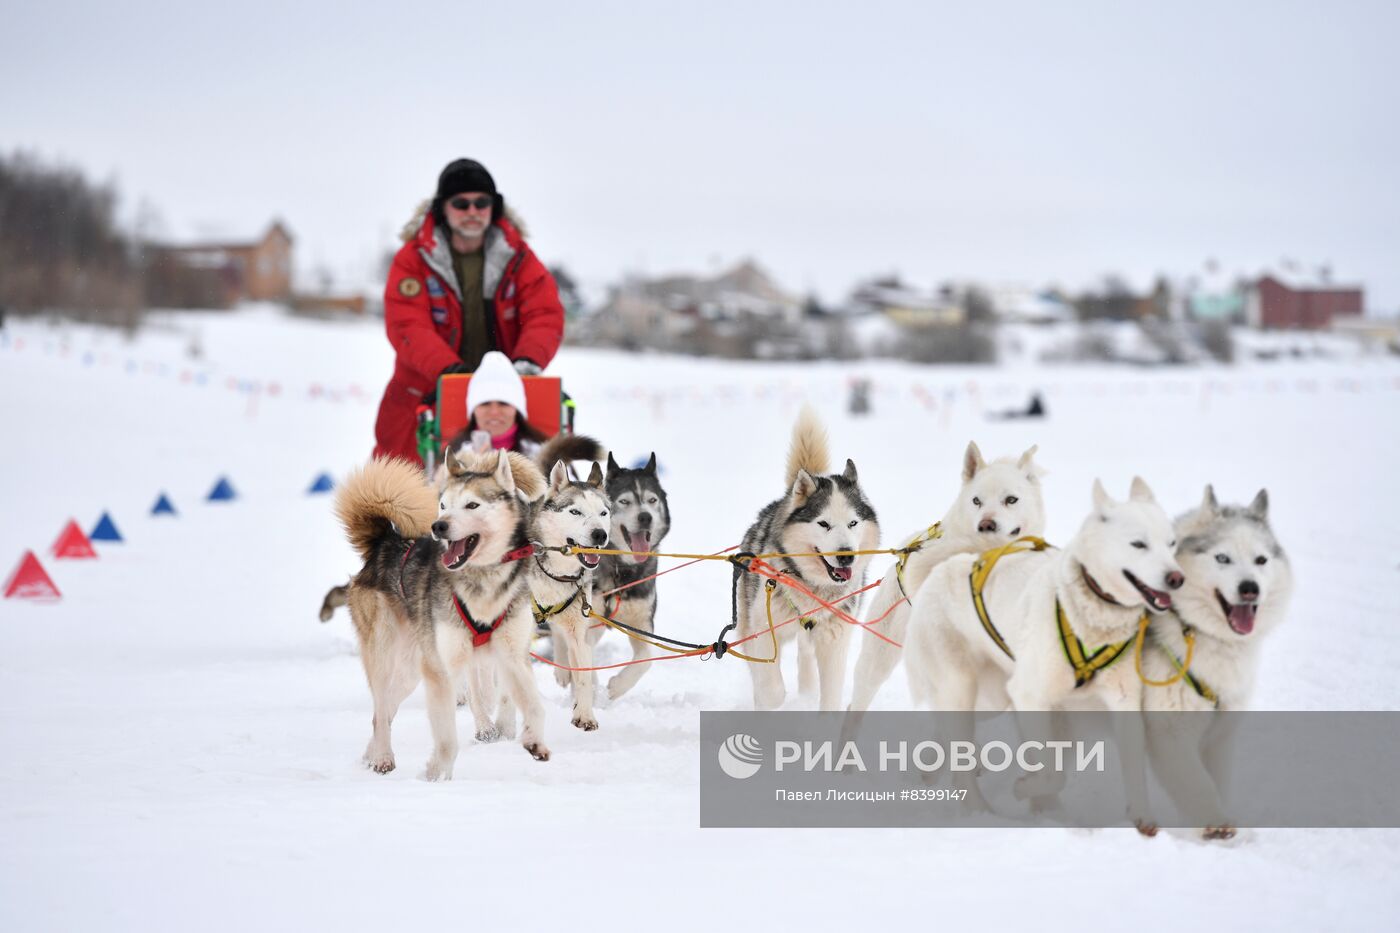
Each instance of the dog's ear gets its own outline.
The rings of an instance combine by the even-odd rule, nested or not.
[[[1151,490],[1140,476],[1134,476],[1130,488],[1129,497],[1130,501],[1155,504],[1157,500]]]
[[[1094,509],[1103,521],[1107,521],[1107,513],[1116,503],[1106,491],[1100,479],[1095,478],[1092,494]]]
[[[794,507],[801,506],[818,488],[818,482],[804,469],[799,469],[789,494]]]
[[[1217,498],[1212,485],[1208,483],[1205,487],[1203,497],[1200,508],[1203,513],[1212,517],[1218,515],[1219,511],[1219,506]]]
[[[978,471],[986,467],[986,463],[975,441],[970,441],[964,455],[963,470],[963,479],[964,483],[971,481]]]
[[[610,477],[619,471],[620,467],[615,460],[611,451],[608,451],[607,464],[606,468],[607,474]]]
[[[498,450],[497,464],[494,473],[494,477],[498,484],[509,493],[514,493],[516,489],[514,478],[508,453],[506,450]]]
[[[595,461],[592,466],[589,476],[587,480],[587,484],[599,489],[603,488],[605,481],[603,472],[599,464]]]
[[[1030,467],[1033,463],[1034,457],[1038,450],[1038,445],[1033,445],[1022,453],[1018,461],[1018,468],[1024,470]]]
[[[557,493],[569,483],[568,467],[565,461],[561,460],[554,464],[549,475],[549,492],[551,495]]]
[[[648,461],[644,468],[644,472],[648,473],[655,476],[657,472],[657,461],[654,451],[651,453]]]
[[[460,455],[460,451],[453,450],[448,453],[445,463],[449,476],[458,477],[470,472],[469,468],[467,464]]]
[[[858,479],[856,466],[852,460],[848,459],[844,470],[841,477],[847,482],[853,485],[857,484]]]
[[[1269,501],[1267,489],[1261,489],[1249,506],[1247,511],[1250,516],[1262,522],[1266,522],[1267,520]]]

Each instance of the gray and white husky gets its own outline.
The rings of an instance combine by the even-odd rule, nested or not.
[[[605,488],[611,507],[610,539],[615,548],[629,550],[633,554],[605,555],[594,579],[600,595],[599,610],[614,620],[647,632],[654,632],[657,603],[655,576],[659,560],[644,553],[655,551],[670,531],[671,519],[667,495],[659,479],[655,452],[640,469],[622,468],[609,453],[605,478]],[[623,668],[608,681],[608,697],[616,700],[635,686],[650,665],[635,663]],[[652,656],[651,645],[631,638],[634,662]],[[601,629],[592,629],[595,642],[601,634]]]
[[[1187,657],[1183,626],[1195,635],[1189,674],[1169,686],[1144,690],[1149,758],[1161,784],[1187,812],[1197,817],[1206,838],[1228,838],[1235,833],[1227,819],[1218,789],[1226,785],[1234,717],[1216,717],[1212,713],[1249,709],[1263,639],[1282,621],[1290,602],[1293,582],[1290,563],[1269,525],[1267,491],[1261,489],[1249,506],[1219,505],[1212,487],[1207,485],[1201,506],[1177,518],[1177,557],[1186,575],[1186,584],[1174,597],[1174,612],[1154,622],[1143,664],[1146,678],[1162,682],[1177,674]],[[1189,710],[1200,714],[1180,717],[1156,714]]]
[[[979,692],[990,684],[1004,685],[1005,699],[1020,713],[1088,706],[1135,713],[1142,708],[1142,688],[1132,660],[1133,643],[1143,611],[1159,614],[1169,610],[1185,579],[1176,559],[1177,533],[1145,483],[1134,477],[1128,502],[1114,501],[1097,480],[1093,489],[1093,508],[1064,550],[1020,551],[1000,558],[981,589],[986,619],[979,612],[970,583],[978,556],[958,554],[935,567],[914,597],[904,659],[915,698],[931,698],[934,709],[965,713],[962,729],[969,731]],[[1130,818],[1143,827],[1149,824],[1142,718],[1115,716]],[[1047,769],[1017,779],[1016,796],[1051,803],[1063,784],[1063,773]],[[967,788],[972,805],[986,807],[973,782]],[[1085,663],[1071,665],[1072,651]]]
[[[585,599],[591,604],[594,574],[602,559],[594,554],[562,554],[549,548],[562,546],[605,547],[609,540],[610,506],[603,489],[603,474],[596,461],[587,482],[571,481],[566,463],[558,460],[551,469],[544,497],[534,508],[530,529],[530,541],[547,549],[536,549],[529,585],[536,619],[548,621],[556,663],[568,667],[586,668],[592,666],[592,647],[602,630],[591,630],[592,621],[585,613]],[[588,671],[570,671],[555,669],[573,689],[573,725],[590,732],[598,727],[593,708],[595,674]]]
[[[886,573],[865,614],[867,623],[884,617],[875,629],[900,644],[905,640],[909,617],[909,602],[935,566],[955,554],[983,552],[1006,544],[1024,535],[1043,536],[1045,524],[1044,504],[1040,478],[1043,472],[1033,460],[1038,447],[1033,446],[1017,457],[1002,457],[988,464],[974,441],[970,442],[963,456],[962,485],[957,497],[937,525],[939,535],[932,538],[927,530],[911,536],[900,545],[905,548],[922,541],[906,560],[901,576],[896,564]],[[864,638],[855,672],[850,710],[857,713],[867,710],[875,695],[902,657],[902,649],[889,641],[867,634]]]
[[[486,454],[453,452],[447,459],[448,475],[440,492],[427,485],[420,467],[394,458],[375,460],[349,477],[336,493],[335,510],[365,564],[349,584],[348,601],[374,703],[373,734],[365,753],[366,764],[382,774],[395,768],[389,730],[400,704],[423,680],[434,747],[425,772],[429,780],[450,780],[459,748],[455,717],[458,682],[468,675],[477,739],[487,742],[514,732],[515,718],[507,703],[493,723],[487,699],[495,696],[494,681],[498,674],[515,706],[523,713],[522,745],[537,760],[549,760],[543,737],[543,708],[527,656],[534,627],[527,590],[530,501],[544,489],[544,477],[526,457],[501,450]]]
[[[842,473],[828,475],[830,457],[825,429],[812,411],[804,407],[795,425],[788,457],[785,495],[766,506],[743,537],[740,550],[754,554],[773,553],[812,555],[775,558],[769,562],[826,602],[834,604],[862,586],[869,555],[822,556],[829,553],[869,550],[878,546],[880,531],[876,514],[859,485],[856,466],[849,458]],[[821,710],[840,709],[851,625],[806,595],[779,583],[772,600],[774,623],[800,613],[800,622],[777,630],[780,641],[799,641],[799,690],[806,694],[818,689]],[[763,632],[768,625],[764,578],[736,567],[734,581],[734,606],[740,638]],[[775,709],[784,702],[786,691],[779,663],[747,665],[753,679],[755,709]],[[766,654],[769,643],[766,636],[749,641],[746,653]],[[853,617],[858,607],[850,600],[839,607]]]

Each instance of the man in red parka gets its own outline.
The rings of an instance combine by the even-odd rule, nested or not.
[[[474,160],[458,159],[448,164],[440,174],[436,194],[420,223],[405,230],[405,242],[393,259],[385,294],[385,321],[388,338],[396,353],[394,373],[384,393],[377,419],[375,456],[397,456],[417,462],[415,412],[419,405],[432,400],[440,374],[474,371],[488,350],[505,352],[521,375],[537,375],[550,363],[562,341],[565,316],[554,279],[524,240],[516,224],[506,214],[504,201],[486,168]]]

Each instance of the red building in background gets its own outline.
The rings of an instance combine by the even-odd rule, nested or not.
[[[1364,290],[1359,287],[1339,287],[1325,281],[1314,283],[1288,283],[1272,275],[1264,275],[1250,288],[1246,303],[1246,319],[1251,326],[1266,328],[1309,329],[1324,329],[1330,326],[1335,317],[1347,315],[1360,315],[1364,307]]]

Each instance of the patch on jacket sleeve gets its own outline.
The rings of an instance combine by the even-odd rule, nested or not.
[[[422,285],[417,279],[409,277],[402,278],[398,285],[399,294],[405,297],[410,298],[416,297],[422,291]]]
[[[442,285],[436,276],[429,274],[426,280],[429,293],[431,298],[440,299],[446,296]]]
[[[432,318],[435,324],[441,325],[447,323],[448,313],[447,308],[434,305],[430,309]]]

